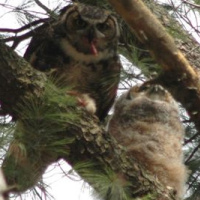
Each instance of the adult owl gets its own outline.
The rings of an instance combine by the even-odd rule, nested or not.
[[[74,91],[80,94],[85,94],[95,101],[96,107],[97,108],[96,113],[100,120],[104,119],[113,103],[115,98],[118,85],[121,65],[117,53],[117,46],[119,34],[119,28],[116,18],[108,11],[92,6],[81,4],[72,4],[74,5],[69,5],[62,9],[58,18],[45,23],[35,31],[34,35],[24,55],[25,59],[30,62],[33,67],[41,71],[43,71],[54,76],[63,84],[70,87]]]
[[[184,187],[187,175],[185,166],[183,163],[183,158],[182,145],[184,134],[184,130],[179,117],[178,106],[168,91],[167,91],[159,85],[148,85],[146,86],[135,86],[121,96],[117,101],[114,109],[114,113],[110,121],[108,128],[109,133],[118,141],[118,143],[125,147],[128,156],[132,157],[148,171],[157,177],[164,187],[172,189],[176,196],[176,199],[182,199],[184,192]]]

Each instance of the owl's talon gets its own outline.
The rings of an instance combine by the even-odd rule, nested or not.
[[[89,96],[89,94],[84,93],[82,94],[76,91],[68,91],[67,94],[69,95],[76,96],[77,101],[78,105],[85,108],[89,113],[94,114],[95,114],[96,110],[96,104],[94,99]]]

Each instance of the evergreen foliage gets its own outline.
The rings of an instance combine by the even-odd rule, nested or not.
[[[11,122],[9,129],[11,129],[14,137],[9,148],[10,154],[6,153],[6,157],[3,166],[5,174],[11,182],[16,182],[18,183],[16,187],[20,190],[24,191],[29,187],[33,187],[40,179],[46,168],[52,163],[57,161],[60,157],[68,155],[68,145],[74,142],[73,136],[64,135],[66,136],[61,138],[61,135],[66,131],[69,124],[74,124],[78,123],[79,115],[75,110],[76,104],[75,98],[66,94],[68,88],[58,88],[52,81],[47,81],[42,99],[35,96],[30,96],[29,100],[23,101],[15,107],[16,108],[19,118],[14,127]],[[2,135],[6,135],[7,129],[1,129]],[[2,140],[5,141],[2,136]]]

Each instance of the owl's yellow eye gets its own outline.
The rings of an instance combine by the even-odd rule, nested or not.
[[[79,17],[77,18],[76,18],[74,22],[77,29],[81,29],[86,27],[87,26],[87,22],[86,22],[82,19]]]
[[[111,28],[109,24],[105,23],[101,23],[97,24],[98,31],[99,29],[102,33],[103,32],[110,29]]]
[[[98,23],[96,26],[99,31],[104,34],[106,38],[112,38],[116,32],[115,33],[115,29],[116,31],[114,21],[112,19],[108,18],[104,23]]]
[[[88,23],[82,19],[78,12],[73,12],[71,13],[70,13],[68,17],[66,19],[66,28],[69,30],[74,31],[84,29],[86,26],[87,28]]]
[[[151,87],[149,86],[151,85],[145,84],[143,85],[138,88],[138,92],[143,92],[149,89]]]

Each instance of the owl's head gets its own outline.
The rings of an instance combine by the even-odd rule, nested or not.
[[[58,31],[62,30],[62,34],[61,43],[62,47],[66,52],[66,54],[70,55],[79,59],[90,59],[90,61],[93,56],[93,59],[100,60],[105,57],[109,57],[114,55],[116,53],[116,49],[119,35],[119,29],[117,21],[115,17],[109,12],[103,9],[93,6],[82,4],[75,4],[67,6],[61,12],[60,18],[58,26],[59,26]]]
[[[169,92],[160,85],[145,84],[143,85],[137,85],[131,88],[120,96],[115,105],[116,110],[120,113],[123,109],[127,111],[131,109],[129,108],[132,107],[135,109],[142,105],[143,109],[145,108],[143,107],[147,108],[147,104],[149,108],[155,108],[156,111],[160,105],[161,109],[160,109],[161,111],[163,106],[166,110],[167,107],[173,108],[172,107],[176,110],[178,110],[178,105],[177,103]]]

